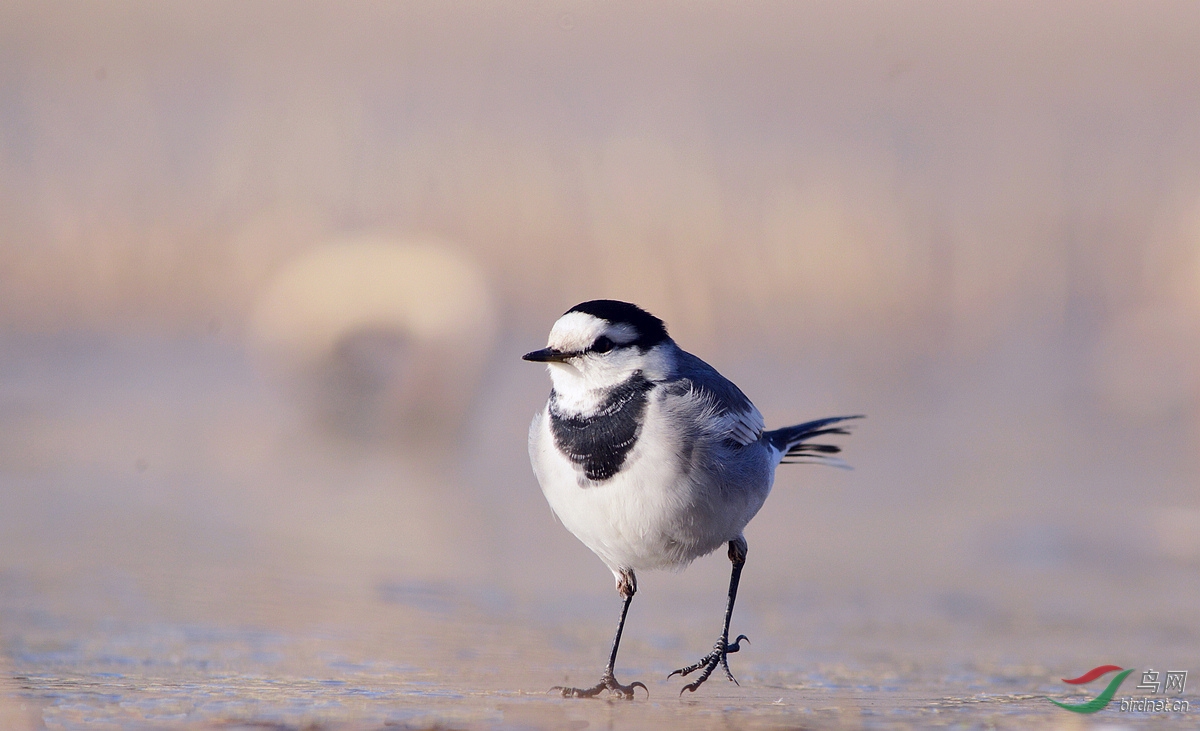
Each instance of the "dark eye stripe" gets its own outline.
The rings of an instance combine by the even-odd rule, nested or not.
[[[602,353],[606,353],[613,349],[614,345],[612,340],[605,336],[599,336],[589,349],[591,352]]]

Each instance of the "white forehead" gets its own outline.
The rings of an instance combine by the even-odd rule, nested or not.
[[[623,344],[636,340],[639,334],[633,326],[625,323],[613,324],[605,320],[583,312],[569,312],[558,319],[552,328],[548,340],[548,346],[557,350],[567,352],[577,352],[587,349],[601,335],[606,335],[616,343]]]

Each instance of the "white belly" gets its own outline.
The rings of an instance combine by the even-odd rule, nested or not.
[[[641,435],[616,476],[602,482],[587,482],[580,469],[556,448],[545,411],[534,418],[530,433],[531,461],[548,503],[561,522],[611,569],[643,569],[680,568],[736,538],[760,507],[769,492],[773,469],[751,470],[753,478],[731,490],[692,477],[674,453],[676,446],[665,434],[653,432],[651,425],[663,423],[653,415],[659,404],[651,402]]]

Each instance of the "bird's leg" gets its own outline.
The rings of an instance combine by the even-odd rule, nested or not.
[[[712,651],[694,664],[674,671],[668,677],[676,675],[686,676],[694,671],[704,669],[696,681],[683,687],[680,694],[686,691],[695,692],[710,676],[718,664],[722,665],[728,679],[738,685],[729,668],[727,654],[740,651],[740,640],[750,640],[743,635],[739,635],[731,645],[728,641],[729,629],[741,572],[745,562],[748,548],[745,538],[741,536],[729,542],[729,557],[732,563],[732,569],[728,595],[728,601],[722,633],[715,644]]]
[[[648,689],[643,683],[636,681],[628,685],[622,685],[615,679],[614,668],[623,628],[630,603],[637,589],[636,578],[632,569],[620,569],[617,578],[617,591],[624,600],[623,606],[607,666],[603,676],[598,684],[589,688],[578,688],[558,686],[551,688],[551,692],[560,692],[563,697],[573,697],[580,698],[597,696],[601,691],[608,690],[610,694],[631,700],[634,696],[634,689],[639,686],[648,693]]]

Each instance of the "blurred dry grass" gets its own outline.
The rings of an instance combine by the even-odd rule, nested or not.
[[[17,328],[203,328],[214,316],[236,326],[268,271],[331,233],[366,228],[443,235],[479,255],[514,315],[543,317],[548,305],[598,291],[640,300],[661,311],[682,332],[713,338],[751,329],[756,338],[777,328],[838,344],[847,337],[866,349],[928,349],[932,337],[975,349],[1013,330],[1115,329],[1123,315],[1158,306],[1195,325],[1200,201],[1196,18],[1189,4],[1055,4],[870,6],[761,4],[741,7],[548,3],[450,8],[442,5],[218,4],[201,9],[136,3],[92,8],[34,3],[6,8],[3,75],[4,321]]]

